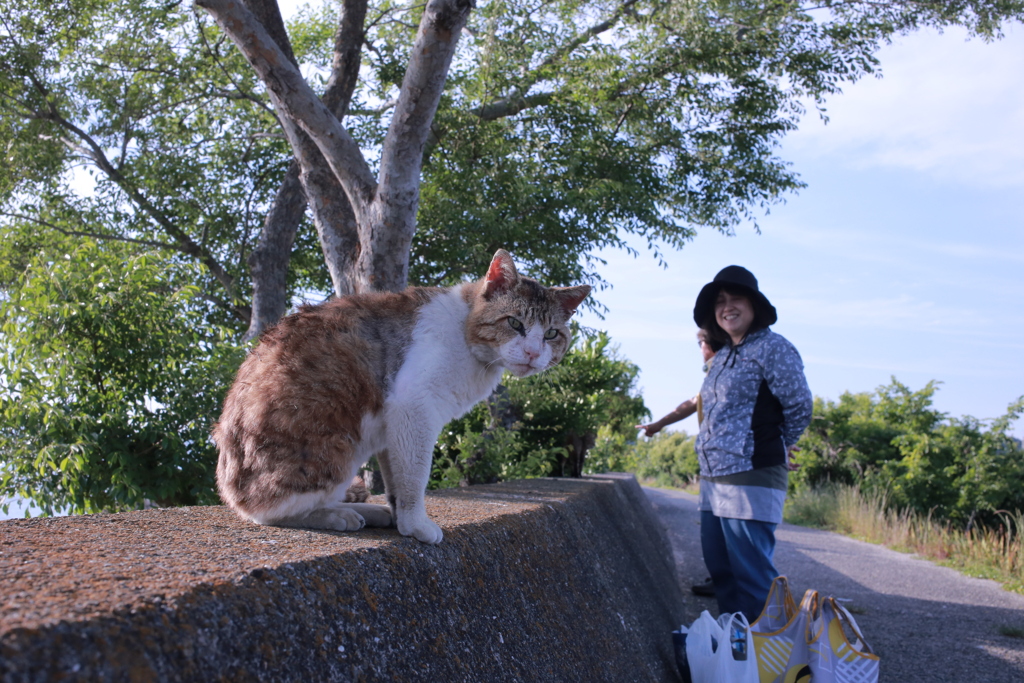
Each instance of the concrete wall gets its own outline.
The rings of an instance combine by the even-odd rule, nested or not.
[[[667,541],[642,490],[629,474],[576,479],[543,479],[436,492],[428,495],[428,511],[446,533],[442,545],[426,546],[391,529],[341,533],[261,527],[242,521],[223,507],[150,510],[133,513],[0,522],[0,680],[5,682],[62,680],[115,681],[676,681],[669,633],[681,622],[682,601]]]

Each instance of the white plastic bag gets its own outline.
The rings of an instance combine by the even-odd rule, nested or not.
[[[714,674],[714,653],[723,630],[706,609],[689,628],[686,643],[686,652],[693,683],[712,683]]]
[[[693,683],[758,683],[757,667],[749,625],[743,613],[724,614],[717,621],[705,610],[689,629],[686,651]]]

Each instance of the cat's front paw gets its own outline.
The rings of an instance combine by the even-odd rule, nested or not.
[[[398,527],[401,534],[407,536],[411,536],[422,542],[430,544],[437,544],[441,542],[443,538],[443,533],[440,527],[435,523],[426,517],[422,517],[409,523],[404,523],[400,520]]]

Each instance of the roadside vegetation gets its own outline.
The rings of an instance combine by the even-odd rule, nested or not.
[[[444,428],[435,449],[431,488],[443,488],[468,484],[493,483],[501,480],[547,476],[579,476],[586,473],[628,470],[628,457],[637,434],[633,426],[649,414],[635,385],[639,367],[622,357],[606,333],[581,334],[577,328],[574,344],[559,365],[541,374],[519,379],[507,373],[500,388],[491,398]]]
[[[845,393],[836,401],[816,399],[812,423],[799,443],[801,469],[792,475],[785,519],[792,523],[823,528],[926,557],[971,575],[997,580],[1011,590],[1024,593],[1024,447],[1011,434],[1011,428],[1024,410],[1024,397],[1008,407],[1003,417],[985,421],[968,416],[952,418],[934,408],[935,381],[916,391],[895,380],[872,393]],[[691,435],[666,432],[638,445],[623,459],[640,480],[653,485],[695,489],[699,471]]]
[[[1024,530],[1024,512],[1000,511],[994,523],[965,529],[910,510],[891,507],[883,495],[865,495],[854,485],[837,485],[799,491],[787,501],[786,522],[826,529],[905,552],[910,552],[971,576],[996,580],[1009,590],[1024,594],[1024,546],[1021,535]]]

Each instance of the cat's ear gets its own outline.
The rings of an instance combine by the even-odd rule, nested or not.
[[[484,297],[489,298],[496,293],[507,291],[516,285],[520,279],[510,254],[503,249],[499,249],[494,255],[485,278],[484,287]]]
[[[555,297],[568,317],[572,315],[583,301],[589,294],[591,290],[591,286],[587,285],[579,285],[577,286],[561,288],[557,287],[551,289]]]

